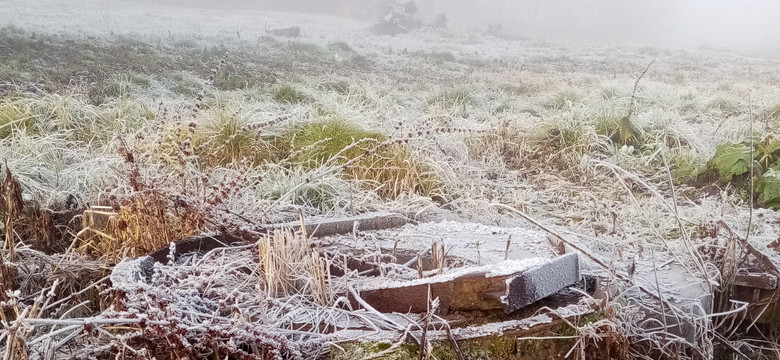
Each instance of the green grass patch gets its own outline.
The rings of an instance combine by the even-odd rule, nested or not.
[[[620,89],[614,86],[606,86],[608,87],[604,87],[601,91],[601,96],[603,100],[610,100],[618,98],[620,95]]]
[[[606,114],[602,114],[595,119],[595,129],[597,134],[604,136],[610,139],[611,142],[618,145],[639,146],[642,142],[642,129],[633,123],[628,116],[618,116]]]
[[[331,118],[306,124],[298,127],[288,132],[287,137],[290,141],[295,154],[293,159],[307,167],[317,167],[338,156],[337,163],[341,164],[376,148],[378,144],[384,141],[385,137],[380,133],[363,130],[353,126],[340,119]]]
[[[261,132],[251,129],[241,115],[224,108],[216,107],[211,109],[204,115],[210,117],[206,125],[196,129],[193,138],[195,153],[206,167],[223,166],[236,162],[248,161],[252,166],[276,160],[276,150],[273,144],[273,139],[261,136]]]
[[[31,102],[30,109],[47,122],[47,128],[54,132],[64,134],[69,141],[87,144],[108,144],[116,135],[126,135],[137,131],[150,120],[154,119],[155,115],[142,101],[128,98],[118,100],[106,105],[96,106],[84,102],[81,98],[57,95],[50,95]]]
[[[393,199],[403,194],[413,193],[437,199],[444,199],[444,185],[434,168],[421,157],[402,144],[387,145],[386,138],[380,133],[368,131],[358,128],[341,119],[328,118],[299,126],[287,132],[282,138],[285,143],[289,144],[291,159],[305,168],[313,168],[325,165],[344,165],[343,173],[350,179],[356,180],[385,198]]]
[[[310,101],[310,97],[292,85],[286,84],[276,89],[273,94],[273,100],[279,103],[286,104],[296,104],[308,102]]]
[[[570,108],[575,103],[579,102],[582,98],[582,94],[577,89],[571,88],[567,88],[554,93],[549,95],[542,105],[546,108],[553,110],[557,110]]]
[[[452,108],[461,106],[472,105],[475,101],[473,89],[462,87],[464,88],[455,88],[442,91],[436,94],[428,100],[429,104],[437,105],[446,108]]]
[[[538,87],[526,82],[516,82],[514,83],[508,83],[500,84],[498,87],[499,90],[507,94],[517,96],[526,95],[538,91]]]
[[[350,83],[345,80],[332,80],[330,81],[326,81],[319,84],[318,87],[319,89],[323,90],[337,93],[341,95],[347,95],[350,93],[351,87]]]
[[[335,51],[349,53],[353,53],[354,51],[347,43],[342,41],[343,42],[337,42],[331,43],[327,45],[327,48]]]
[[[707,105],[708,108],[717,110],[727,117],[739,115],[740,111],[739,107],[740,105],[736,99],[722,95],[718,95],[709,101]]]
[[[679,102],[677,107],[680,112],[685,114],[698,112],[700,107],[700,102],[696,93],[692,91],[687,91],[679,96]]]
[[[105,82],[95,84],[88,92],[87,94],[90,101],[93,105],[101,105],[112,99],[118,98],[127,93],[129,89],[126,84],[116,79],[112,79]]]
[[[35,113],[30,112],[21,102],[8,98],[0,100],[0,139],[6,138],[12,135],[16,131],[23,131],[28,134],[34,134],[39,132],[38,123],[37,125],[38,117]]]
[[[493,126],[487,132],[468,137],[466,143],[471,158],[487,162],[493,161],[498,158],[503,160],[503,163],[511,169],[521,168],[524,164],[523,157],[528,149],[527,133],[514,122],[506,121],[498,126]]]
[[[586,154],[599,151],[603,151],[609,147],[604,142],[603,137],[599,136],[592,122],[569,114],[543,123],[537,127],[529,140],[535,146],[537,155],[545,156],[551,155],[571,157],[572,156],[576,157]]]
[[[351,57],[349,62],[355,67],[359,69],[364,69],[362,70],[370,69],[375,63],[372,57],[356,54]]]
[[[442,64],[446,62],[455,62],[458,60],[454,53],[450,51],[419,51],[411,54],[424,58],[431,61],[437,64]]]
[[[272,84],[276,82],[276,77],[269,72],[254,68],[251,64],[226,64],[218,73],[214,80],[214,87],[219,90],[225,91],[240,90],[257,87],[267,84]]]
[[[667,161],[671,172],[672,180],[675,185],[680,185],[691,182],[696,180],[698,176],[703,170],[703,165],[700,160],[690,148],[682,147],[677,147],[669,151],[668,157]]]
[[[779,103],[764,110],[763,114],[766,121],[771,123],[776,124],[780,123],[780,103]]]
[[[294,53],[302,55],[307,55],[312,56],[320,54],[324,50],[320,46],[314,43],[300,42],[295,41],[293,42],[289,42],[289,49]]]
[[[140,89],[151,88],[151,79],[156,78],[165,83],[175,74],[186,71],[206,77],[225,55],[228,48],[220,46],[200,48],[195,45],[182,47],[153,44],[140,39],[122,36],[102,41],[76,39],[58,35],[39,34],[35,36],[3,27],[0,31],[0,49],[9,51],[0,51],[0,74],[4,74],[4,79],[20,83],[32,83],[43,80],[48,91],[58,92],[69,88],[74,80],[85,81],[93,85],[89,95],[93,104],[100,104],[119,93],[116,79]],[[228,63],[213,81],[216,88],[224,90],[242,89],[276,81],[273,75],[256,64],[263,64],[259,56],[240,49],[233,49],[231,58],[243,59],[240,64]],[[182,89],[171,89],[178,93],[190,93]]]
[[[183,95],[190,98],[194,98],[198,94],[199,94],[204,87],[204,82],[189,72],[183,71],[173,73],[168,81],[168,85],[167,86],[169,90],[176,94]]]
[[[282,167],[274,167],[266,173],[260,185],[261,196],[274,201],[284,198],[291,203],[296,205],[313,208],[326,212],[330,212],[347,207],[350,187],[346,181],[335,175],[316,176],[314,182],[310,178],[312,174],[310,170],[299,167],[286,168]]]

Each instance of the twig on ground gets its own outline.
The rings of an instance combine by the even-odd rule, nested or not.
[[[395,330],[402,330],[403,328],[402,326],[388,317],[383,313],[380,312],[373,307],[360,297],[356,290],[352,286],[348,286],[348,290],[357,302],[364,308],[370,312],[374,314],[387,323],[393,326]]]

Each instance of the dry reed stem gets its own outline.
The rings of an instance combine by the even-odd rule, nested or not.
[[[305,238],[305,234],[298,234],[290,230],[281,229],[273,231],[272,235],[266,235],[258,241],[258,272],[261,278],[261,285],[264,293],[273,297],[280,298],[297,295],[311,297],[318,305],[327,306],[333,304],[335,299],[331,281],[329,261],[323,259],[319,250],[315,247]]]

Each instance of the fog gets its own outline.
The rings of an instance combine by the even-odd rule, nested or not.
[[[627,0],[527,0],[480,2],[449,0],[440,2],[441,11],[447,12],[454,21],[471,24],[490,21],[501,22],[504,27],[528,36],[561,40],[604,42],[626,42],[675,47],[725,47],[743,50],[777,49],[780,44],[780,23],[776,20],[780,11],[780,2],[764,0],[659,0],[649,1]]]
[[[780,50],[780,23],[777,19],[780,12],[780,2],[768,0],[520,0],[416,0],[420,10],[417,14],[423,21],[432,21],[438,13],[444,13],[452,30],[482,29],[491,23],[500,23],[506,31],[531,38],[564,41],[644,44],[663,47],[728,48],[743,51],[773,53]],[[186,6],[214,7],[226,9],[257,9],[324,13],[373,21],[379,18],[380,0],[165,0],[161,3]]]

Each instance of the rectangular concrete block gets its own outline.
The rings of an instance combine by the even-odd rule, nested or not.
[[[426,312],[428,307],[428,293],[430,288],[431,299],[439,297],[440,309],[445,313],[451,311],[500,310],[510,313],[556,293],[580,280],[580,272],[579,257],[575,252],[552,259],[537,258],[520,260],[511,260],[491,265],[466,267],[447,273],[422,279],[407,281],[380,279],[364,284],[360,292],[361,298],[380,312],[419,313]],[[357,302],[352,299],[354,305],[358,306]]]
[[[508,280],[509,284],[507,294],[502,298],[502,302],[506,304],[506,311],[511,312],[531,304],[537,301],[554,294],[568,286],[573,285],[581,279],[579,257],[576,253],[569,253],[561,256],[551,261],[543,266],[536,267],[523,272]]]

